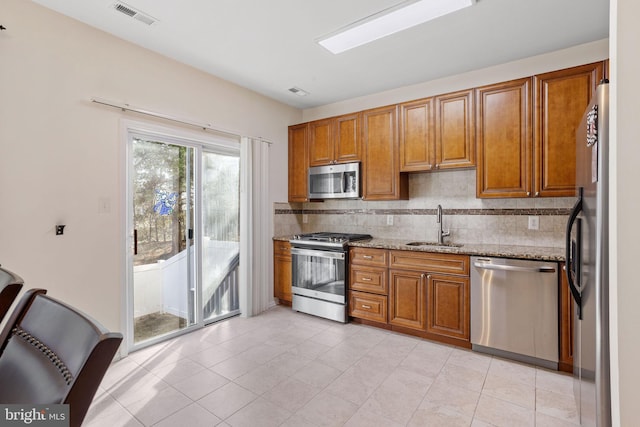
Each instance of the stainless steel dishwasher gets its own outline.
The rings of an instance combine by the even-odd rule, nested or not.
[[[503,258],[471,257],[471,341],[473,350],[484,352],[557,370],[558,362],[558,264],[554,262],[544,262]]]

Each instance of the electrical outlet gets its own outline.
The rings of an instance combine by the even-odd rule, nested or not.
[[[308,214],[303,214],[302,217],[302,222],[305,224],[309,223],[308,222]]]
[[[533,230],[538,230],[539,228],[539,217],[537,216],[529,216],[528,219],[528,229]]]
[[[387,225],[393,225],[394,221],[393,215],[387,215]]]

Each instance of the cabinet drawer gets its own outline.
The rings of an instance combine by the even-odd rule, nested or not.
[[[421,252],[413,251],[390,251],[390,267],[398,269],[413,270],[424,272],[446,273],[451,274],[469,276],[469,257],[465,255],[447,254]]]
[[[387,322],[387,296],[371,294],[355,291],[349,291],[349,315],[355,317],[367,320],[385,323]]]
[[[376,293],[386,295],[388,291],[387,280],[387,270],[386,268],[352,265],[350,269],[350,289],[360,291]]]
[[[274,255],[281,255],[290,256],[290,252],[291,246],[289,242],[285,241],[274,241]]]
[[[383,249],[377,249],[354,247],[350,249],[350,260],[351,264],[384,267],[388,266],[388,251]]]

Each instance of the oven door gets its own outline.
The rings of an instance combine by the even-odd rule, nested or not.
[[[299,295],[346,305],[345,280],[346,252],[336,252],[323,250],[295,248],[291,248],[292,259],[292,294]]]

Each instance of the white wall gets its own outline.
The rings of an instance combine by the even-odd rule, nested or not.
[[[99,97],[218,126],[247,135],[263,137],[274,142],[270,158],[271,201],[287,199],[287,126],[303,119],[300,111],[153,53],[24,0],[2,0],[2,23],[8,30],[0,32],[0,174],[0,264],[24,277],[27,287],[49,288],[49,293],[87,312],[112,330],[121,330],[121,300],[123,291],[122,218],[125,210],[121,182],[123,176],[121,119],[150,120],[146,117],[90,103],[91,97]],[[99,202],[102,198],[109,202],[109,213],[99,213]],[[63,236],[54,236],[54,226],[61,223],[67,226]],[[173,124],[155,121],[165,127]]]
[[[304,122],[363,110],[421,98],[480,86],[562,69],[598,61],[609,58],[608,40],[598,41],[512,62],[470,72],[400,88],[304,110],[303,115]]]
[[[629,426],[638,425],[638,404],[640,377],[640,366],[637,361],[640,350],[640,312],[637,307],[640,296],[637,263],[640,232],[638,217],[640,210],[640,199],[638,191],[640,148],[638,141],[638,118],[640,114],[640,58],[638,54],[640,3],[636,0],[612,0],[610,33],[611,45],[611,169],[610,229],[611,233],[610,250],[611,327],[612,333],[611,354],[613,411],[614,425]]]

